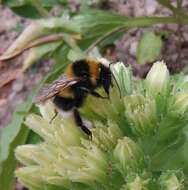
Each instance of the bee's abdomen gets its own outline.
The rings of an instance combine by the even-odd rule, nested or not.
[[[56,106],[60,109],[64,111],[68,111],[73,109],[74,108],[78,108],[83,104],[84,98],[85,97],[73,98],[63,97],[59,96],[55,96],[54,100],[53,101]]]

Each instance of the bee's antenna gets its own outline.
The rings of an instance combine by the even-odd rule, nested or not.
[[[122,97],[121,90],[119,85],[117,81],[115,76],[111,70],[111,65],[115,63],[111,62],[109,65],[109,68],[112,74],[112,78],[113,77],[116,84],[118,88],[120,96],[121,99]]]

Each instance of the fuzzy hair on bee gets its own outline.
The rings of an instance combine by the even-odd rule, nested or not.
[[[49,99],[53,99],[53,102],[58,109],[64,111],[73,111],[74,118],[76,123],[87,135],[91,135],[91,131],[85,126],[79,113],[78,109],[83,105],[85,98],[89,95],[95,96],[97,98],[101,98],[105,99],[109,98],[109,91],[112,84],[112,74],[109,67],[105,65],[99,61],[94,59],[82,59],[72,63],[67,66],[63,75],[58,79],[51,84],[43,88],[35,100],[35,103],[39,104],[44,103]],[[100,87],[103,88],[107,95],[108,96],[104,97],[95,90]]]

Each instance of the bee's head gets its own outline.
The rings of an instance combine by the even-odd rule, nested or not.
[[[90,77],[90,71],[89,66],[86,61],[87,60],[83,59],[81,60],[75,61],[73,64],[72,70],[73,69],[75,75],[78,77],[82,78],[86,80]]]

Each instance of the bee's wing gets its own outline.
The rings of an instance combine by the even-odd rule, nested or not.
[[[67,75],[64,75],[62,76],[53,82],[53,83],[42,88],[40,92],[39,90],[39,94],[36,98],[35,96],[34,102],[37,104],[43,103],[57,94],[64,89],[77,83],[82,79],[78,78],[69,78],[65,76]]]

